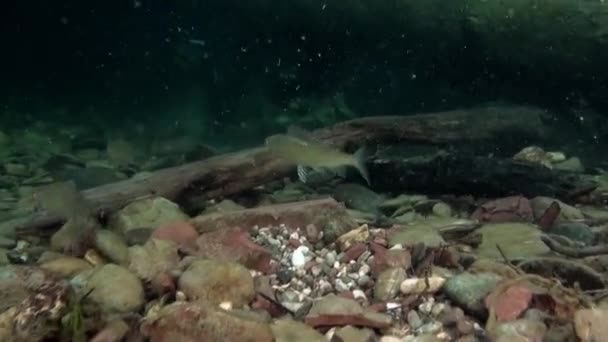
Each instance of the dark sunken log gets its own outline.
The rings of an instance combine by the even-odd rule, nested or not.
[[[567,201],[582,188],[593,190],[594,183],[580,174],[557,170],[549,169],[540,165],[515,161],[508,158],[494,158],[477,156],[469,154],[439,154],[431,157],[399,158],[379,158],[368,162],[369,173],[373,175],[373,188],[378,191],[399,192],[418,192],[428,194],[442,194],[473,195],[483,197],[499,197],[511,195],[522,195],[527,197],[540,196],[554,197]]]
[[[407,116],[380,116],[359,118],[314,131],[313,135],[325,142],[342,148],[371,143],[388,143],[409,141],[433,144],[479,141],[500,138],[518,137],[516,139],[538,137],[542,132],[542,118],[545,112],[537,108],[512,106],[514,107],[485,107],[436,113]],[[156,171],[144,178],[134,178],[93,188],[83,191],[84,197],[92,202],[100,215],[108,214],[135,200],[152,196],[161,196],[180,203],[189,196],[196,194],[200,199],[210,199],[234,194],[258,186],[287,175],[293,171],[294,167],[274,158],[263,148],[253,148],[234,153],[220,155],[204,160]],[[63,219],[42,212],[34,216],[28,222],[16,228],[22,232],[61,224]],[[432,172],[424,168],[419,171]]]

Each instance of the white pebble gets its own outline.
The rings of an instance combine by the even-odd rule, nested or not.
[[[367,298],[364,292],[365,291],[363,291],[359,289],[354,289],[352,293],[355,300],[360,299],[367,301]]]
[[[379,340],[379,342],[400,342],[402,341],[399,337],[393,336],[382,336]]]
[[[232,303],[230,302],[223,302],[219,304],[219,307],[224,310],[232,310]]]
[[[297,268],[303,268],[307,261],[306,258],[306,254],[309,250],[309,248],[303,245],[297,248],[293,253],[291,258],[291,262],[293,266]]]
[[[290,239],[299,240],[299,234],[296,230],[296,232],[293,232],[289,237]]]
[[[359,277],[361,277],[370,273],[371,269],[371,268],[368,264],[364,264],[359,268],[358,275],[359,273]]]
[[[340,279],[339,278],[335,280],[335,289],[339,292],[349,291],[350,290],[349,286]]]

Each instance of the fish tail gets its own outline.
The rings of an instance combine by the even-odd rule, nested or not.
[[[367,150],[365,146],[363,146],[357,150],[354,155],[354,165],[353,165],[359,172],[363,178],[364,178],[368,185],[372,185],[371,184],[369,173],[365,164],[368,156],[367,154]]]

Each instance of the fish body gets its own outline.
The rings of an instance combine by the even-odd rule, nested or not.
[[[338,171],[341,168],[347,166],[356,168],[369,185],[370,181],[369,176],[365,163],[365,153],[363,148],[359,149],[355,154],[348,154],[328,145],[315,141],[306,139],[289,134],[277,134],[267,138],[265,142],[266,148],[277,157],[298,166],[298,175],[301,180],[306,178],[306,168],[319,169],[330,169]]]

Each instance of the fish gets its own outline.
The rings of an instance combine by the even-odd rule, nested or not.
[[[339,175],[343,175],[346,167],[352,167],[356,169],[369,186],[371,183],[369,173],[365,165],[367,154],[365,145],[361,147],[353,154],[346,153],[336,148],[317,140],[308,132],[301,128],[294,126],[290,126],[286,134],[277,134],[270,136],[265,139],[265,146],[274,156],[297,166],[298,178],[305,184],[310,170],[319,170],[328,169],[334,171]]]

